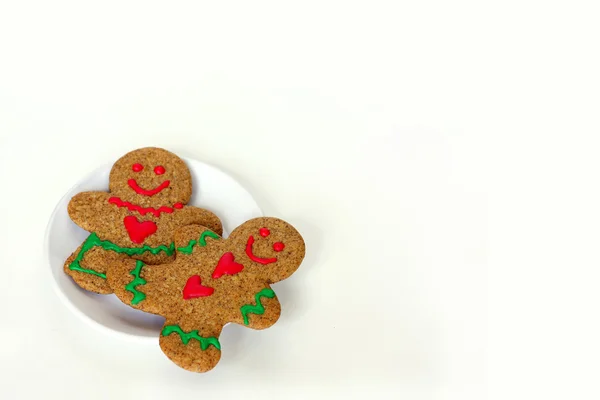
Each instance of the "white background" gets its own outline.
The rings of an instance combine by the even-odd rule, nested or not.
[[[599,288],[600,192],[598,188],[600,80],[598,9],[594,1],[329,1],[57,2],[4,1],[0,3],[0,282],[0,398],[300,398],[482,399],[599,398],[600,360]],[[136,345],[92,330],[67,310],[52,291],[42,249],[44,229],[55,203],[84,173],[135,148],[151,144],[220,166],[249,188],[267,214],[290,220],[305,236],[309,254],[298,273],[275,287],[283,306],[282,319],[263,333],[229,326],[223,336],[223,358],[215,370],[205,375],[191,374],[170,364],[156,345]]]

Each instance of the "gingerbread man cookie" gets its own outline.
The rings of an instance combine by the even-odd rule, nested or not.
[[[175,246],[173,240],[175,229],[191,224],[202,224],[217,233],[222,234],[222,226],[218,217],[206,210],[186,205],[192,195],[192,181],[190,172],[183,160],[167,150],[156,148],[142,148],[126,154],[115,163],[111,170],[109,178],[109,192],[96,191],[79,193],[72,198],[68,206],[69,216],[77,225],[92,233],[85,241],[65,262],[64,270],[82,288],[98,293],[107,294],[112,292],[106,281],[106,270],[110,263],[122,258],[132,258],[148,264],[165,263],[174,258]]]
[[[281,311],[280,304],[269,284],[286,279],[300,266],[305,254],[305,243],[295,228],[283,221],[275,218],[256,218],[245,223],[234,230],[228,239],[222,239],[209,229],[198,225],[186,226],[175,232],[176,259],[173,263],[158,265],[147,265],[143,262],[130,259],[120,260],[110,265],[107,274],[107,281],[120,300],[134,307],[166,318],[159,340],[161,348],[168,358],[181,367],[191,371],[204,372],[213,368],[219,361],[221,354],[220,334],[224,325],[231,322],[255,329],[263,329],[271,326],[278,320]]]

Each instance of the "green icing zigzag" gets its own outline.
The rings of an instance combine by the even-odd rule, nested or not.
[[[198,334],[198,330],[193,330],[187,333],[182,330],[179,325],[165,325],[161,333],[162,336],[167,336],[173,333],[178,333],[184,345],[187,345],[191,339],[197,339],[200,343],[201,350],[205,350],[211,345],[220,350],[221,348],[220,344],[217,338],[213,336],[211,337],[203,337]]]
[[[140,277],[141,269],[145,265],[141,260],[136,261],[136,267],[129,273],[135,277],[129,284],[125,286],[126,290],[131,292],[133,294],[133,298],[131,302],[132,305],[135,305],[142,301],[146,298],[146,294],[136,289],[138,285],[144,285],[148,282],[146,280]]]
[[[275,294],[273,290],[269,288],[265,288],[258,292],[255,296],[256,305],[247,304],[242,306],[240,309],[244,320],[244,325],[249,325],[248,314],[251,313],[261,315],[265,312],[265,310],[261,302],[261,297],[274,298]]]
[[[169,256],[173,254],[175,250],[174,242],[168,246],[162,245],[154,248],[147,245],[137,248],[129,248],[121,247],[107,240],[100,240],[96,233],[91,233],[82,246],[81,250],[73,261],[69,266],[69,269],[73,270],[98,276],[106,280],[106,274],[95,271],[95,270],[83,268],[80,264],[86,252],[90,250],[94,247],[99,246],[106,250],[113,251],[125,254],[129,256],[142,254],[146,252],[149,252],[155,255],[161,252],[165,252]]]
[[[206,229],[200,236],[199,240],[191,240],[187,246],[177,248],[178,252],[186,254],[191,254],[193,250],[193,247],[197,244],[202,247],[204,247],[207,245],[206,240],[207,236],[217,240],[220,239],[220,236],[213,232]]]

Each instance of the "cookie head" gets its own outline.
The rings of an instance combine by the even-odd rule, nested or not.
[[[183,160],[174,154],[166,150],[158,148],[143,148],[127,153],[113,165],[109,179],[109,187],[111,194],[131,203],[147,207],[164,205],[171,206],[177,203],[186,204],[190,199],[192,192],[191,174]]]
[[[254,272],[263,275],[268,282],[276,282],[286,278],[298,268],[305,254],[305,245],[301,236],[295,228],[286,222],[276,218],[256,218],[245,223],[232,232],[230,238],[236,242],[238,248],[244,248],[245,265],[251,265]]]

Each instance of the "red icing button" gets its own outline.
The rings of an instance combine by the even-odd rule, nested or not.
[[[137,163],[136,163],[132,165],[132,170],[135,172],[139,172],[143,170],[143,166],[141,164]]]
[[[281,242],[277,242],[273,244],[273,249],[277,252],[281,252],[285,247],[285,245]]]
[[[155,174],[160,175],[164,174],[165,172],[165,168],[162,166],[156,166],[154,169]]]
[[[200,276],[196,275],[190,277],[187,281],[185,286],[183,290],[183,299],[187,300],[199,297],[206,297],[212,295],[214,292],[214,288],[208,287],[202,285]]]
[[[266,237],[269,236],[270,232],[270,230],[266,228],[262,228],[258,230],[260,231],[259,232],[262,237]]]
[[[176,203],[172,206],[176,209],[181,209],[183,208],[183,204],[179,202],[177,203]]]

